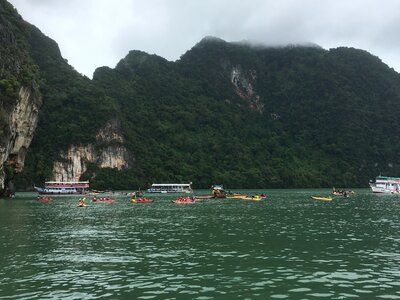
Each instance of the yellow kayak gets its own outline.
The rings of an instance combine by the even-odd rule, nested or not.
[[[245,197],[240,199],[247,200],[258,201],[262,200],[262,198],[258,196],[254,196],[256,197]]]
[[[321,197],[311,196],[311,198],[315,200],[330,201],[332,200],[332,197]]]
[[[230,199],[241,199],[248,198],[247,196],[243,195],[235,195],[231,196],[228,196],[225,198]]]

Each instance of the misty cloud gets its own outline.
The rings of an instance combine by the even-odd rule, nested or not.
[[[41,29],[45,34],[57,41],[65,58],[79,71],[91,77],[95,68],[104,65],[112,67],[131,50],[140,50],[159,55],[170,60],[176,60],[205,36],[209,35],[216,36],[228,41],[249,40],[271,45],[314,43],[326,48],[349,46],[364,49],[379,57],[390,66],[400,71],[400,40],[398,36],[400,25],[398,14],[400,10],[400,1],[384,0],[379,1],[367,0],[323,0],[218,0],[189,1],[185,0],[149,0],[145,1],[133,0],[70,0],[66,1],[56,0],[10,0],[24,18]]]

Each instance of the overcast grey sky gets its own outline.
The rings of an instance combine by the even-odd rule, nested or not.
[[[391,67],[400,72],[400,1],[394,0],[9,0],[17,9],[24,19],[35,25],[44,33],[56,41],[60,47],[62,54],[76,70],[90,77],[96,68],[104,65],[112,67],[131,50],[139,50],[158,55],[173,61],[177,59],[205,36],[210,35],[229,41],[251,40],[270,45],[311,42],[319,45],[326,49],[342,46],[354,47],[366,50],[379,57]]]

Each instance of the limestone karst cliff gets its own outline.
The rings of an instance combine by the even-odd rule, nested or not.
[[[0,114],[2,163],[2,177],[10,179],[25,165],[24,169],[16,178],[16,183],[25,190],[48,179],[89,179],[93,188],[117,188],[121,189],[145,187],[154,182],[193,182],[195,188],[205,188],[215,181],[223,182],[233,188],[367,186],[368,180],[379,174],[397,176],[400,172],[399,152],[400,143],[396,138],[400,133],[400,75],[376,57],[363,50],[342,47],[328,50],[314,46],[298,46],[270,47],[228,42],[214,38],[204,39],[174,62],[140,51],[131,51],[114,68],[102,67],[96,70],[92,80],[80,74],[62,57],[57,44],[34,27],[25,23],[5,0],[0,0],[1,75],[0,82],[1,110]],[[32,142],[26,152],[36,122],[35,112],[39,106],[39,118]],[[110,120],[117,120],[118,129],[114,130]],[[14,110],[22,117],[12,117]],[[26,153],[25,163],[21,160]]]
[[[21,19],[12,6],[5,1],[1,0],[0,3],[0,194],[10,195],[14,192],[13,183],[14,175],[21,172],[23,168],[26,154],[34,134],[37,125],[39,109],[42,101],[41,93],[39,92],[37,67],[30,57],[27,45],[27,41],[29,37],[29,28]]]
[[[83,145],[72,145],[65,151],[61,151],[59,154],[59,160],[54,161],[52,175],[54,176],[50,179],[57,181],[78,181],[87,170],[88,162],[96,165],[100,168],[108,168],[120,170],[130,167],[129,166],[130,157],[127,150],[123,144],[124,140],[122,136],[118,131],[119,128],[115,121],[108,122],[96,135],[96,142],[94,143]]]

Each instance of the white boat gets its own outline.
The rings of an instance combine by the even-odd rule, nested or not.
[[[165,183],[161,184],[153,183],[149,189],[147,189],[147,192],[152,193],[192,193],[193,191],[191,186],[191,182],[187,184],[171,183]]]
[[[370,185],[371,188],[373,193],[400,193],[400,178],[396,177],[378,176],[377,176],[375,180],[376,181],[370,181],[369,185]]]
[[[89,187],[89,181],[78,181],[68,182],[50,181],[46,181],[45,184],[44,188],[34,186],[34,188],[39,194],[50,195],[75,195],[73,194],[79,195],[84,194],[88,191]]]

